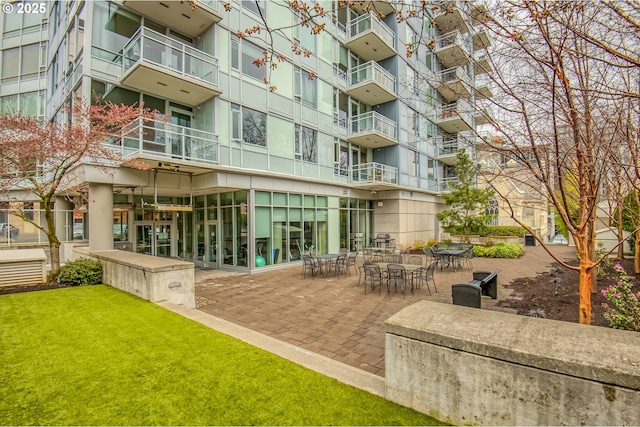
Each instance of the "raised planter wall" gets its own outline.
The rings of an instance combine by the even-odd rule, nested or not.
[[[73,251],[76,258],[84,256],[100,260],[103,266],[103,279],[104,283],[154,303],[166,301],[190,308],[195,308],[195,280],[194,263],[116,250],[90,251],[86,248],[78,249]]]
[[[640,333],[529,317],[426,301],[421,301],[406,308],[386,321],[386,398],[453,424],[496,425],[640,425],[640,340]]]

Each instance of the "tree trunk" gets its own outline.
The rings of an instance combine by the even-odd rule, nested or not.
[[[622,203],[618,203],[617,210],[617,221],[618,243],[619,245],[617,249],[617,260],[624,260],[624,245],[623,241],[624,239],[623,220]]]
[[[54,213],[52,204],[50,203],[50,199],[44,201],[43,199],[45,220],[47,225],[46,234],[49,242],[51,266],[50,277],[52,279],[56,278],[60,270],[60,255],[59,250],[60,246],[60,242],[56,235],[55,228]]]
[[[640,277],[640,230],[639,230],[637,231],[636,232],[635,245],[634,266],[636,277]]]
[[[59,250],[60,246],[60,242],[59,242],[56,237],[55,242],[50,241],[49,247],[50,249],[51,269],[50,274],[50,278],[53,279],[57,277],[59,273],[60,269],[60,254]]]
[[[579,268],[579,291],[580,295],[579,306],[579,323],[584,324],[590,324],[591,318],[591,299],[592,277],[591,272],[593,264],[589,259],[581,257]]]

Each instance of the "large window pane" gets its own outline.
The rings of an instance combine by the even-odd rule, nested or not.
[[[253,110],[247,108],[243,108],[243,136],[246,143],[262,146],[266,146],[266,114]]]
[[[258,67],[254,63],[255,60],[263,57],[263,51],[257,46],[244,40],[242,46],[242,73],[262,81],[266,78],[266,70],[265,66]],[[251,2],[243,2],[243,4],[249,3]]]
[[[303,161],[314,163],[318,163],[317,131],[308,128],[302,127],[302,157]]]
[[[17,81],[17,79],[19,72],[19,63],[20,48],[14,48],[10,49],[3,50],[2,83],[9,83]]]

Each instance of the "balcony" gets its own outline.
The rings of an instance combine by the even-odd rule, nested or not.
[[[351,181],[356,184],[366,184],[370,185],[379,184],[397,184],[397,168],[374,162],[370,163],[367,163],[350,166],[351,172],[350,170]]]
[[[448,165],[455,165],[458,161],[457,157],[458,153],[462,148],[467,149],[472,145],[471,140],[459,134],[452,136],[444,136],[440,137],[436,140],[436,144],[438,147],[438,159],[439,161]]]
[[[123,48],[123,73],[120,81],[124,85],[165,98],[171,99],[184,104],[196,106],[222,93],[218,85],[218,66],[217,59],[206,53],[146,28],[140,28]]]
[[[436,110],[436,124],[442,129],[448,133],[455,133],[472,130],[472,109],[470,105],[463,101],[458,101],[456,102],[444,105]]]
[[[377,105],[397,99],[395,88],[396,80],[394,76],[374,61],[359,65],[351,69],[350,74],[349,86],[346,93],[369,105]]]
[[[436,39],[435,47],[434,51],[439,60],[446,68],[450,68],[463,65],[469,62],[469,57],[470,57],[467,45],[461,33],[456,30],[443,35]]]
[[[212,25],[218,22],[222,19],[222,14],[220,10],[223,2],[215,0],[171,1],[171,0],[156,2],[144,0],[133,1],[131,0],[124,0],[123,5],[158,22],[174,29],[185,35],[195,38],[200,35]]]
[[[486,73],[476,77],[475,80],[476,99],[484,99],[493,97],[492,86],[493,83],[490,77]]]
[[[469,31],[467,21],[470,11],[469,1],[460,0],[442,0],[435,2],[434,6],[438,6],[438,8],[435,12],[433,18],[434,23],[440,28],[443,33],[456,30],[465,33]]]
[[[486,73],[491,73],[493,70],[489,59],[489,55],[484,51],[479,52],[481,53],[474,54],[474,72],[475,76]]]
[[[379,20],[373,12],[368,12],[348,22],[348,35],[347,46],[355,53],[366,61],[380,61],[396,54],[395,47],[395,34],[385,23]]]
[[[474,51],[478,51],[484,49],[485,49],[491,45],[491,42],[486,28],[479,26],[473,28],[472,33],[472,37],[473,47]]]
[[[449,101],[455,101],[461,98],[469,98],[471,94],[470,89],[471,85],[469,76],[466,73],[463,67],[456,67],[444,70],[437,74],[437,78],[436,89],[443,97]]]
[[[360,13],[366,13],[370,11],[375,12],[380,12],[386,15],[392,14],[395,9],[394,2],[382,0],[370,0],[364,1],[353,1],[353,7]]]
[[[439,179],[438,186],[438,190],[441,192],[448,192],[452,190],[455,186],[459,184],[459,178],[456,176],[453,176],[449,177],[443,177]]]
[[[129,157],[150,159],[154,160],[169,159],[173,162],[180,161],[213,164],[218,164],[218,135],[186,127],[159,120],[145,120],[140,118],[133,123],[130,131],[116,144],[121,146],[122,153],[125,158]]]
[[[396,122],[374,111],[371,111],[351,117],[350,123],[349,134],[346,139],[358,145],[370,148],[378,148],[395,145],[397,144],[396,127]]]

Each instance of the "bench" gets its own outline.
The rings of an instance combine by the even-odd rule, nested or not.
[[[474,271],[473,278],[469,283],[461,283],[452,285],[452,297],[454,305],[458,305],[476,308],[481,308],[481,295],[489,296],[493,299],[497,299],[498,285],[498,275],[501,269],[497,269],[493,271]]]
[[[473,279],[469,283],[480,287],[482,291],[482,295],[489,296],[493,299],[497,299],[498,287],[498,275],[501,271],[501,269],[497,269],[493,271],[480,270],[482,271],[473,271]]]

